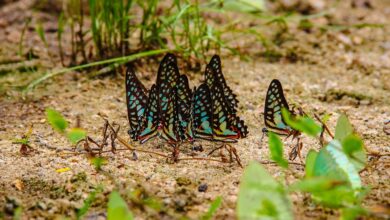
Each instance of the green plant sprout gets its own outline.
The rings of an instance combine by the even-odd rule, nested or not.
[[[240,183],[236,212],[238,219],[284,219],[286,220],[293,219],[292,214],[292,205],[288,197],[286,189],[278,181],[274,180],[270,174],[260,165],[255,162],[251,162],[245,169],[242,177]]]
[[[363,186],[360,178],[359,173],[367,164],[367,158],[362,140],[355,132],[346,115],[341,114],[336,125],[335,138],[318,151],[311,149],[306,156],[305,173],[305,177],[289,185],[282,185],[272,178],[260,165],[253,162],[245,169],[241,182],[238,202],[237,203],[237,214],[239,219],[245,219],[249,217],[253,219],[263,219],[265,214],[271,219],[281,219],[280,216],[286,219],[293,217],[287,192],[309,193],[313,201],[319,205],[330,208],[340,210],[340,219],[355,219],[359,216],[373,214],[363,206],[362,201],[369,191],[368,187]],[[293,118],[286,114],[288,124],[296,129],[311,136],[317,136],[319,132],[318,126],[315,126],[314,120],[307,117],[301,117]],[[271,155],[271,159],[282,168],[286,168],[286,162],[283,158],[283,148],[282,143],[275,134],[270,133],[269,143]],[[263,212],[264,207],[268,207],[268,212]],[[276,199],[282,197],[281,202]],[[256,194],[255,199],[251,196]],[[248,203],[255,204],[250,206]]]
[[[95,200],[97,195],[103,192],[103,187],[102,185],[98,185],[91,193],[89,193],[88,197],[84,200],[83,205],[80,209],[77,210],[77,219],[83,219],[82,217],[87,213],[89,209],[92,205]]]
[[[46,117],[48,122],[52,127],[54,129],[60,133],[60,134],[64,134],[72,144],[75,144],[86,137],[86,131],[80,128],[68,128],[68,123],[62,115],[57,111],[53,109],[47,108],[46,111]]]
[[[200,219],[203,220],[211,220],[214,215],[221,205],[222,203],[222,198],[223,197],[219,196],[210,204],[210,206],[207,212],[202,216],[201,217]]]

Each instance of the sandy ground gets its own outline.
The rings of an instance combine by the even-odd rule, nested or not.
[[[161,212],[132,203],[131,207],[137,218],[179,218],[183,216],[195,219],[207,210],[211,201],[222,195],[223,203],[216,215],[217,219],[234,219],[239,182],[243,169],[236,165],[202,161],[184,161],[174,164],[167,163],[163,158],[138,153],[138,161],[133,161],[130,151],[119,151],[115,154],[109,153],[105,154],[108,163],[102,167],[112,178],[97,172],[84,155],[62,156],[57,152],[71,147],[66,138],[52,130],[45,120],[45,108],[50,107],[60,111],[69,121],[71,126],[75,126],[78,117],[90,136],[99,140],[103,121],[99,115],[103,115],[121,125],[120,136],[128,138],[125,132],[128,128],[123,75],[90,80],[73,73],[55,78],[51,83],[40,86],[23,101],[15,91],[6,92],[0,100],[0,207],[7,208],[12,201],[22,205],[24,218],[52,218],[64,215],[75,217],[75,208],[80,208],[85,198],[101,183],[104,187],[103,193],[98,195],[88,215],[88,219],[103,218],[108,194],[113,189],[118,187],[127,200],[134,191],[141,192],[142,196],[160,201],[164,208]],[[287,100],[303,107],[307,112],[320,114],[331,113],[329,127],[334,128],[340,112],[346,113],[368,149],[390,153],[390,136],[383,133],[384,121],[390,119],[390,49],[389,27],[381,29],[364,28],[347,32],[333,32],[318,36],[301,32],[295,33],[297,40],[286,45],[299,51],[299,61],[294,63],[284,60],[274,63],[266,62],[257,55],[253,55],[251,61],[243,61],[228,56],[222,59],[224,73],[228,83],[240,100],[238,113],[248,125],[249,136],[235,144],[244,166],[252,160],[265,161],[269,159],[266,139],[261,143],[261,130],[264,125],[262,115],[266,89],[273,78],[281,79]],[[366,206],[390,206],[389,158],[384,157],[376,167],[361,173],[363,183],[373,188],[365,201]],[[337,212],[319,208],[301,195],[291,195],[294,202],[294,211],[297,219],[336,218]],[[32,123],[33,127],[31,142],[35,152],[28,156],[22,156],[19,152],[19,145],[12,144],[13,139],[21,137]],[[390,18],[390,4],[384,4],[383,8],[376,10],[377,15],[365,14],[373,22],[379,22]],[[135,146],[167,153],[167,148],[162,148],[162,140],[154,140],[140,147],[138,143],[129,142]],[[302,167],[292,165],[287,174],[287,181],[292,182],[304,174]],[[153,83],[156,73],[146,68],[139,76],[148,88]],[[303,156],[310,148],[319,149],[319,141],[304,137]],[[192,86],[199,84],[203,77],[201,73],[189,73]],[[275,177],[281,177],[280,169],[273,165],[266,165],[267,170]],[[207,151],[218,145],[205,142],[200,142]],[[198,192],[198,186],[205,183],[209,186],[206,192]],[[55,170],[69,166],[70,171],[59,173]],[[190,146],[182,145],[182,149],[188,150]],[[291,140],[286,140],[286,146],[291,145]],[[156,63],[150,69],[158,69]]]

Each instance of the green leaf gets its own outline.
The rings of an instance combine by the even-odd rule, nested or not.
[[[84,129],[78,128],[73,128],[69,130],[67,134],[68,139],[70,140],[72,144],[74,144],[78,143],[78,142],[86,137],[86,131]]]
[[[39,37],[42,41],[43,42],[46,44],[45,30],[44,32],[44,30],[41,22],[40,22],[36,25],[35,30],[39,36]]]
[[[332,188],[328,190],[314,192],[312,193],[312,197],[315,202],[331,208],[338,208],[343,207],[346,205],[352,205],[356,203],[358,199],[357,199],[355,190],[352,189],[348,186],[342,185],[344,186],[340,186]]]
[[[81,217],[85,215],[88,211],[91,206],[95,200],[96,199],[96,195],[102,192],[103,190],[102,186],[99,185],[94,191],[92,191],[84,201],[83,206],[79,209],[77,211],[77,219],[81,219]]]
[[[346,153],[351,160],[357,170],[360,171],[366,166],[367,160],[367,155],[365,150],[363,146],[363,142],[360,137],[354,134],[349,134],[351,135],[346,136],[343,141],[342,144],[343,151]]]
[[[117,219],[126,220],[131,220],[133,219],[133,215],[130,211],[127,204],[123,199],[118,192],[114,191],[110,194],[109,198],[107,214],[107,220],[119,220]]]
[[[335,139],[339,140],[341,143],[344,139],[344,138],[353,133],[354,130],[347,117],[345,114],[341,114],[338,119],[336,126],[335,135]]]
[[[343,139],[342,144],[343,150],[347,155],[351,156],[355,153],[359,151],[363,150],[363,143],[361,139],[357,136],[353,134],[350,134]]]
[[[288,166],[288,162],[287,160],[283,158],[283,144],[278,135],[275,134],[271,132],[269,132],[269,147],[271,155],[271,159],[277,163],[280,166],[284,168],[287,168]]]
[[[15,139],[11,142],[15,144],[20,144],[29,145],[30,141],[28,140],[30,139],[24,138],[20,139]]]
[[[59,112],[53,109],[47,108],[46,111],[46,117],[49,123],[53,128],[61,133],[64,133],[68,125],[67,121],[64,118]]]
[[[289,190],[292,191],[296,191],[307,192],[312,193],[325,191],[337,186],[345,184],[345,182],[341,182],[337,180],[334,180],[330,178],[323,176],[318,177],[306,178],[305,179],[298,181],[291,185],[290,184]]]
[[[365,215],[367,214],[367,210],[360,206],[351,206],[353,207],[343,208],[341,211],[341,213],[340,220],[353,220],[358,219],[359,216]]]
[[[354,165],[351,161],[349,157],[343,152],[341,145],[337,140],[333,140],[325,147],[321,149],[316,158],[314,169],[313,176],[326,176],[336,180],[348,182],[353,189],[358,189],[362,187],[360,177],[357,170]]]
[[[237,215],[238,219],[282,219],[286,220],[293,219],[293,213],[291,207],[291,203],[283,186],[275,180],[272,177],[262,166],[255,162],[251,162],[245,170],[240,183],[237,207]]]
[[[220,206],[222,202],[222,197],[220,196],[218,196],[211,204],[207,212],[207,213],[204,214],[201,218],[201,220],[211,220],[213,216],[216,212]]]
[[[321,120],[323,123],[327,123],[331,116],[330,114],[325,114],[321,119]]]
[[[296,117],[292,117],[290,113],[287,109],[282,109],[282,115],[285,122],[292,128],[299,131],[304,133],[310,136],[316,137],[322,130],[321,126],[316,123],[312,118],[308,117],[302,117],[298,116]]]
[[[107,162],[105,158],[101,157],[94,157],[93,159],[92,157],[92,162],[94,166],[96,171],[100,171],[103,165]]]
[[[264,0],[226,0],[224,1],[223,2],[223,8],[226,10],[243,12],[248,13],[252,13],[264,11],[266,10],[266,5]]]
[[[18,207],[14,210],[13,217],[12,219],[14,220],[18,220],[22,219],[22,207],[18,206],[20,207]]]
[[[306,178],[311,177],[313,176],[314,168],[316,159],[318,154],[319,153],[312,149],[310,149],[306,157],[305,168],[305,170]]]

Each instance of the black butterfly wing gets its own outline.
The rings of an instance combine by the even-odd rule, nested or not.
[[[191,117],[191,104],[192,92],[190,88],[189,87],[188,78],[184,75],[180,75],[180,76],[177,87],[177,95],[178,101],[177,99],[178,109],[178,119],[180,126],[180,133],[181,139],[184,139],[190,135],[187,133],[189,124]]]
[[[171,87],[175,87],[177,83],[180,76],[179,70],[178,70],[176,57],[172,54],[168,53],[163,59],[160,63],[157,76],[157,81],[156,79],[158,89],[160,93],[167,93],[167,92]]]
[[[180,75],[178,68],[176,63],[171,61],[174,58],[167,58],[168,54],[160,64],[159,71],[158,69],[157,83],[157,87],[159,96],[159,107],[161,111],[165,111],[167,107],[168,103],[168,97],[173,94],[170,94],[171,89],[176,87],[178,83]]]
[[[264,110],[264,118],[266,127],[275,133],[283,135],[287,135],[291,129],[284,121],[282,115],[282,108],[289,110],[289,107],[284,95],[282,86],[279,80],[275,79],[271,81],[271,82],[267,91]]]
[[[191,123],[193,124],[188,127],[192,129],[189,132],[191,137],[199,138],[208,140],[212,140],[213,136],[212,119],[213,115],[212,114],[212,103],[210,90],[207,84],[203,82],[197,89],[196,87],[193,97],[192,106],[192,120]]]
[[[128,117],[130,128],[129,133],[133,140],[137,140],[137,138],[144,114],[147,103],[147,91],[143,85],[138,79],[135,74],[134,70],[130,67],[128,67],[126,72],[126,76],[125,80],[126,84],[126,99],[127,103]]]
[[[149,93],[148,104],[145,111],[145,115],[143,119],[142,124],[138,138],[138,141],[139,139],[141,143],[144,143],[149,140],[158,135],[158,129],[160,122],[160,117],[161,119],[160,112],[158,106],[158,93],[157,86],[153,85]]]
[[[180,141],[178,115],[177,98],[175,89],[173,88],[169,92],[170,96],[168,97],[167,108],[161,112],[161,129],[160,136],[169,143],[174,144]]]
[[[234,112],[230,112],[230,108],[226,103],[222,87],[217,80],[215,81],[213,86],[211,90],[212,110],[213,119],[212,126],[214,135],[213,138],[215,140],[229,142],[233,142],[238,139],[240,135],[237,130],[233,125],[237,122],[237,118]]]
[[[226,100],[226,101],[232,110],[234,112],[235,112],[238,105],[238,102],[236,94],[234,94],[230,87],[227,85],[226,81],[222,72],[221,60],[219,56],[218,55],[214,55],[207,66],[206,65],[205,80],[211,88],[212,84],[213,85],[214,81],[218,81],[222,88],[224,96]]]

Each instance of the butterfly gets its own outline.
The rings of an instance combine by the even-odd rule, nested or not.
[[[222,72],[221,61],[220,57],[218,55],[214,55],[207,66],[206,65],[205,78],[205,82],[209,85],[210,89],[214,84],[215,81],[219,82],[222,88],[224,96],[228,105],[230,106],[231,111],[235,112],[238,105],[238,102],[237,97],[230,88],[227,84]]]
[[[128,67],[126,73],[125,84],[126,82],[126,97],[128,114],[128,118],[130,126],[129,134],[133,140],[136,140],[140,130],[140,127],[147,103],[147,91],[143,85],[138,79],[135,74],[134,70],[130,67]]]
[[[213,130],[212,125],[213,121],[211,93],[209,88],[206,83],[202,83],[199,87],[194,89],[194,94],[192,100],[192,112],[190,124],[188,127],[188,132],[190,139],[194,138],[198,138],[208,140],[213,140]]]
[[[183,140],[191,136],[189,134],[187,131],[191,117],[191,105],[192,91],[189,87],[188,78],[184,75],[180,75],[177,85],[177,97],[178,113],[177,111],[178,116],[178,120],[180,125],[179,130],[180,135]]]
[[[160,119],[161,117],[158,104],[158,93],[157,86],[154,84],[150,89],[147,103],[148,103],[146,108],[144,117],[142,121],[141,126],[140,132],[137,138],[140,142],[142,144],[158,135],[158,131],[160,124]]]
[[[265,124],[267,128],[267,132],[269,130],[277,134],[290,136],[291,135],[297,135],[299,132],[287,125],[282,116],[282,108],[286,109],[291,112],[288,104],[286,100],[284,95],[282,86],[279,80],[273,79],[270,84],[267,91],[264,110],[264,118]]]
[[[171,144],[176,144],[179,140],[180,142],[179,129],[178,116],[177,97],[176,93],[175,88],[171,88],[168,93],[171,94],[168,98],[167,108],[161,112],[161,121],[160,125],[159,130],[160,137],[167,141],[167,142]]]
[[[215,55],[210,62],[206,67],[205,74],[205,82],[209,85],[211,92],[213,112],[213,119],[214,139],[221,141],[233,142],[238,139],[242,137],[246,137],[247,133],[248,133],[247,128],[244,123],[236,114],[236,109],[238,102],[236,96],[233,92],[227,85],[221,70],[221,62],[219,56]]]
[[[242,120],[237,116],[235,112],[233,112],[225,99],[224,92],[222,87],[219,81],[215,81],[211,90],[212,107],[213,115],[213,124],[212,124],[214,135],[212,139],[225,142],[236,142],[236,140],[242,137],[246,137],[247,133],[247,128]]]
[[[263,130],[264,133],[270,131],[279,135],[293,136],[293,139],[297,137],[297,143],[295,147],[290,151],[289,156],[289,160],[293,160],[299,155],[300,157],[300,151],[302,147],[302,143],[301,143],[299,138],[300,132],[294,129],[287,125],[282,116],[282,110],[283,108],[289,111],[292,116],[296,115],[289,107],[284,95],[282,86],[279,80],[275,79],[271,81],[271,82],[267,91],[264,110],[264,119],[266,127]]]
[[[168,54],[164,56],[163,60],[160,63],[157,75],[156,83],[159,94],[159,101],[160,105],[165,105],[167,101],[167,97],[164,95],[169,94],[170,88],[176,87],[178,81],[180,76],[179,70],[178,70],[176,57],[172,54],[168,53]]]
[[[156,83],[153,89],[153,93],[150,92],[149,99],[153,101],[148,108],[149,112],[146,112],[146,118],[144,127],[145,129],[139,137],[142,144],[154,137],[159,136],[170,144],[174,144],[184,138],[184,134],[185,129],[181,129],[181,125],[186,125],[184,120],[182,121],[178,118],[185,118],[184,114],[188,104],[189,91],[188,80],[185,76],[180,76],[180,75],[177,65],[176,57],[172,54],[168,53],[160,63],[157,75]]]

